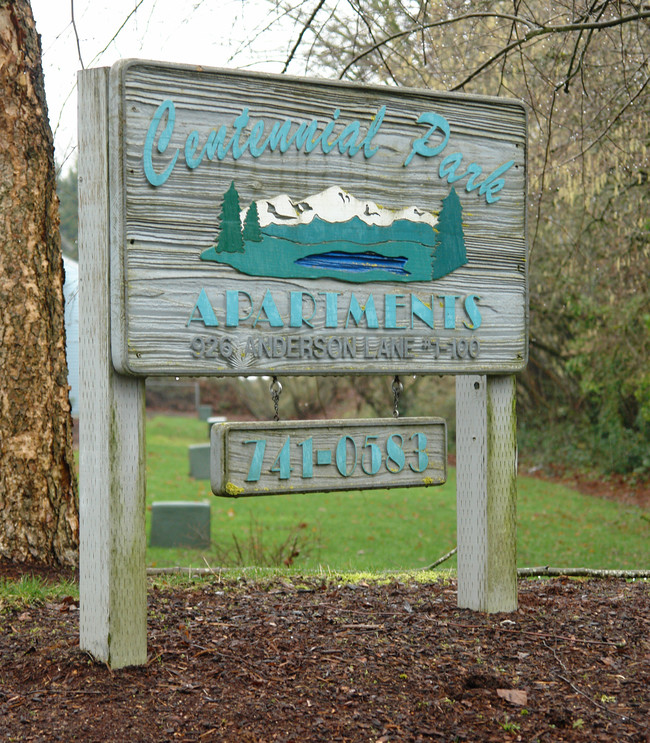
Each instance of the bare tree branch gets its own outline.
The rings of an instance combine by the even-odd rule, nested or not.
[[[605,21],[584,22],[550,25],[542,25],[518,15],[505,13],[484,12],[463,14],[453,18],[447,18],[425,24],[418,24],[402,31],[392,34],[373,44],[358,54],[347,64],[339,75],[340,79],[356,64],[362,59],[392,41],[433,28],[445,26],[474,18],[486,18],[507,20],[527,26],[530,30],[522,37],[504,47],[479,66],[461,82],[452,88],[452,90],[461,89],[468,83],[496,61],[517,47],[527,43],[537,37],[558,33],[567,33],[572,31],[597,30],[614,27],[623,24],[650,18],[650,11],[643,10],[639,12]]]
[[[75,19],[74,0],[71,0],[71,21],[75,37],[80,64],[82,69],[86,69],[85,68],[82,57],[79,37]]]
[[[461,89],[468,83],[501,57],[506,54],[513,48],[520,46],[530,41],[534,38],[556,33],[567,33],[572,31],[595,30],[609,28],[650,17],[650,11],[644,11],[639,13],[624,16],[608,21],[584,23],[574,23],[539,27],[530,31],[521,39],[503,48],[486,61],[480,65],[462,81],[450,90],[456,90]],[[518,19],[523,23],[523,19]]]
[[[648,77],[639,89],[622,107],[613,118],[607,127],[585,148],[579,153],[573,157],[561,163],[560,166],[561,167],[575,161],[577,159],[582,157],[605,137],[614,125],[621,117],[624,113],[635,101],[642,93],[646,88],[650,82],[650,77]]]
[[[350,4],[353,9],[359,16],[366,27],[369,35],[373,42],[376,42],[374,32],[366,16],[362,11],[360,6],[350,0]],[[379,48],[378,51],[380,59],[388,74],[395,84],[399,84],[386,59],[381,48]]]
[[[587,49],[592,39],[595,29],[591,29],[585,42],[582,47],[578,64],[574,72],[573,67],[576,60],[583,32],[580,31],[576,40],[573,53],[570,61],[568,70],[564,81],[558,84],[561,88],[563,85],[565,93],[569,93],[569,83],[582,69]],[[597,21],[601,18],[610,0],[606,0],[598,11]],[[596,0],[584,15],[583,19],[587,18],[594,12],[596,5]],[[583,90],[585,89],[583,83]]]
[[[135,6],[132,11],[128,14],[120,26],[109,41],[104,47],[101,51],[96,54],[91,61],[91,65],[106,51],[115,40],[130,19],[138,10],[142,4],[143,4],[144,0],[139,0]]]
[[[282,72],[284,74],[295,55],[300,45],[305,34],[314,20],[317,14],[324,4],[326,0],[320,0],[309,18],[304,25],[283,67]]]
[[[339,79],[342,79],[349,69],[362,59],[375,51],[382,46],[396,39],[405,37],[415,33],[434,28],[448,25],[472,18],[496,18],[520,22],[528,26],[534,26],[536,25],[524,19],[511,14],[506,14],[487,12],[470,13],[452,18],[443,19],[425,24],[418,24],[410,28],[390,35],[372,45],[356,56],[350,61],[339,75]]]
[[[553,130],[552,127],[553,114],[556,101],[557,89],[552,90],[552,96],[548,118],[546,144],[542,169],[540,176],[539,194],[537,204],[534,235],[531,243],[530,250],[531,256],[534,251],[539,231],[541,220],[541,210],[544,193],[544,188],[547,169],[550,161],[551,143]]]

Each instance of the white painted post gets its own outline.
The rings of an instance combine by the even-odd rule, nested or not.
[[[508,612],[517,610],[516,535],[516,479],[517,457],[515,400],[515,376],[467,376],[456,377],[457,507],[457,521],[458,607],[488,612]]]
[[[82,71],[79,76],[79,213],[80,395],[79,505],[80,515],[80,647],[115,668],[146,663],[146,634],[144,381],[115,374],[111,359],[109,268],[109,228],[108,69],[99,68]]]

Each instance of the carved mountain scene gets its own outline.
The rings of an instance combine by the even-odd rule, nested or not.
[[[226,264],[247,275],[287,278],[330,278],[359,283],[382,281],[428,281],[442,277],[467,263],[461,219],[462,209],[454,188],[444,200],[439,216],[415,206],[398,209],[384,208],[373,202],[359,199],[338,187],[332,187],[304,199],[294,200],[285,194],[252,202],[246,209],[241,209],[234,181],[223,198],[219,220],[219,232],[213,246],[202,252],[201,259]]]

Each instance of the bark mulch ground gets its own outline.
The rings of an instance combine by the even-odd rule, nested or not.
[[[78,650],[78,610],[74,600],[3,610],[0,614],[0,741],[234,741],[521,741],[650,742],[650,583],[641,581],[544,579],[519,581],[519,610],[511,614],[484,615],[457,608],[455,581],[340,584],[335,577],[324,581],[312,577],[257,583],[196,579],[188,588],[151,583],[149,590],[149,660],[147,666],[113,671]],[[0,565],[0,577],[10,569]]]

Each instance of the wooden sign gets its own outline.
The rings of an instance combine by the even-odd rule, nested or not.
[[[439,418],[389,419],[285,422],[279,423],[220,423],[213,426],[211,434],[211,486],[215,495],[235,497],[296,492],[317,492],[398,487],[424,487],[443,484],[446,480],[447,445],[446,422]]]
[[[138,61],[117,63],[110,71],[110,125],[112,356],[117,371],[138,375],[227,375],[359,373],[503,373],[521,370],[527,361],[526,115],[518,101],[302,79]]]

